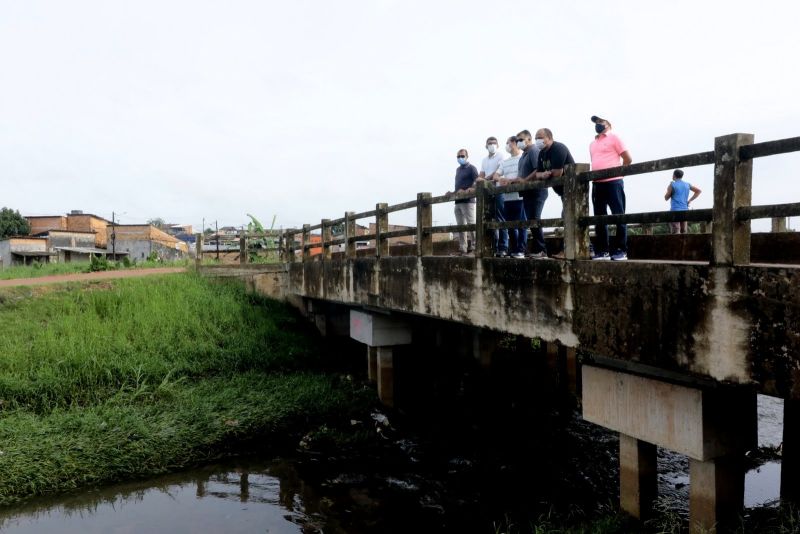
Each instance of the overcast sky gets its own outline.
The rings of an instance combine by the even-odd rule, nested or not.
[[[551,128],[579,162],[588,162],[588,146],[593,137],[592,113],[607,116],[637,162],[713,149],[713,137],[736,132],[755,133],[757,142],[800,135],[799,4],[789,1],[556,2],[396,1],[170,1],[0,0],[0,168],[4,185],[1,203],[27,215],[60,214],[75,208],[133,224],[157,216],[176,223],[242,225],[250,212],[268,224],[276,215],[276,226],[296,226],[373,208],[376,202],[398,203],[416,198],[416,192],[442,193],[453,188],[456,150],[465,146],[478,167],[486,136],[507,137],[522,129]],[[800,201],[799,155],[785,155],[755,162],[753,200],[756,204]],[[628,212],[669,209],[663,197],[671,172],[626,178]],[[694,208],[712,205],[712,168],[687,169],[685,179],[704,190]],[[451,204],[438,206],[433,215],[438,224],[454,222]],[[558,216],[562,205],[552,193],[543,216]],[[391,223],[414,224],[414,212],[392,214]]]

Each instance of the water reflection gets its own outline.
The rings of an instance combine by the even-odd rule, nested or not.
[[[127,533],[168,532],[172,534],[216,532],[241,533],[261,532],[278,533],[317,532],[312,519],[303,509],[303,494],[306,490],[296,475],[288,464],[277,462],[271,464],[221,465],[210,466],[194,472],[169,475],[152,480],[109,487],[72,496],[37,501],[0,513],[0,529],[17,533],[57,532],[62,533]]]

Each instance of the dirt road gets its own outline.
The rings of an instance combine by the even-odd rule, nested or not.
[[[6,280],[0,280],[0,288],[5,287],[41,285],[68,282],[72,282],[115,279],[121,278],[138,277],[185,272],[187,270],[181,266],[177,268],[163,268],[137,269],[114,271],[103,271],[88,273],[82,273],[46,276],[33,278],[25,278]]]

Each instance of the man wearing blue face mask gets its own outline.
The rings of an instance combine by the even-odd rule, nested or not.
[[[468,153],[466,149],[460,149],[457,153],[457,160],[459,165],[456,170],[455,179],[455,192],[471,190],[474,186],[475,182],[478,177],[478,172],[475,166],[468,162]],[[456,225],[475,224],[475,210],[476,198],[460,199],[454,201],[455,207]],[[475,231],[470,232],[458,232],[459,252],[462,256],[473,252],[475,243]]]

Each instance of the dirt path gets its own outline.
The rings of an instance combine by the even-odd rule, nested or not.
[[[103,271],[88,273],[82,273],[46,276],[33,278],[23,278],[7,280],[0,280],[0,287],[6,287],[40,285],[67,282],[103,280],[134,277],[140,277],[153,275],[179,273],[187,270],[182,267],[176,268],[160,268],[138,269],[115,271]]]

